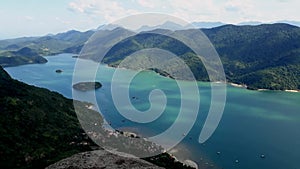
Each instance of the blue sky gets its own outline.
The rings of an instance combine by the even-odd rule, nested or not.
[[[219,21],[227,23],[236,23],[248,21],[273,22],[281,20],[287,20],[300,21],[300,15],[299,10],[300,4],[300,0],[187,0],[105,0],[53,0],[49,1],[43,0],[0,0],[0,19],[1,23],[0,32],[0,39],[27,36],[38,36],[50,33],[56,33],[74,29],[82,31],[95,28],[100,25],[109,23],[126,16],[146,12],[155,12],[169,14],[183,19],[189,22],[198,21]]]

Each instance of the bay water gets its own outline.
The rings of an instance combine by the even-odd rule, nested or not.
[[[218,128],[209,140],[202,144],[198,142],[199,135],[205,121],[211,102],[211,98],[210,83],[204,82],[198,82],[200,94],[200,106],[198,116],[194,125],[189,133],[181,133],[185,136],[180,144],[173,148],[170,152],[182,160],[189,159],[197,162],[200,168],[255,169],[269,169],[273,168],[284,169],[295,169],[300,168],[300,93],[292,93],[280,91],[252,91],[242,88],[227,86],[227,98],[224,113]],[[150,108],[149,93],[154,89],[161,89],[166,94],[168,102],[164,113],[156,120],[150,123],[144,124],[131,121],[125,118],[119,113],[113,102],[111,94],[111,78],[116,68],[109,67],[101,64],[95,80],[102,83],[102,88],[96,90],[96,97],[99,108],[106,121],[110,122],[113,128],[133,130],[144,137],[151,137],[163,132],[177,120],[183,125],[187,125],[191,119],[188,116],[181,119],[177,119],[178,114],[180,107],[180,92],[176,81],[159,75],[153,72],[147,71],[140,72],[133,80],[130,84],[129,92],[132,99],[131,101],[135,108],[141,111],[144,111]],[[33,64],[14,67],[8,67],[4,69],[14,78],[28,84],[49,89],[57,92],[69,98],[72,98],[72,78],[76,61],[71,54],[60,54],[58,55],[45,57],[49,62],[45,64]],[[84,92],[76,91],[82,101],[89,101]],[[123,69],[124,76],[133,72],[133,70],[129,70]],[[90,64],[98,64],[87,59],[86,62]],[[56,73],[56,69],[61,69],[63,73]],[[89,68],[83,71],[89,72]],[[186,81],[184,85],[190,85]]]

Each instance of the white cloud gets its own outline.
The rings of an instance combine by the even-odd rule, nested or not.
[[[186,1],[178,0],[173,0],[175,1],[170,1],[170,5],[173,9],[173,13],[172,14],[178,17],[180,17],[191,22],[191,21],[208,20],[213,15],[219,12],[219,8],[215,3],[214,5],[213,0],[207,0],[203,1],[195,0]]]
[[[154,1],[145,0],[137,0],[137,3],[143,7],[148,8],[152,8],[156,7],[156,4],[152,2]]]
[[[191,22],[194,21],[218,21],[236,23],[247,20],[251,20],[251,18],[258,18],[255,16],[260,14],[255,8],[254,1],[248,0],[224,0],[220,1],[212,0],[205,0],[201,1],[197,0],[184,1],[180,0],[174,0],[169,4],[173,10],[173,14],[176,16],[181,17]]]
[[[71,29],[86,30],[97,27],[103,24],[110,23],[121,18],[134,14],[148,12],[163,13],[175,16],[183,19],[189,22],[198,21],[219,21],[227,23],[236,23],[248,21],[274,22],[284,20],[300,21],[299,8],[300,4],[300,0],[189,0],[187,1],[181,0],[96,0],[66,0],[70,3],[65,4],[64,2],[50,3],[40,2],[42,3],[29,3],[25,5],[20,3],[7,3],[0,1],[0,19],[3,23],[0,29],[0,38],[7,36],[17,36],[37,35],[59,32]],[[37,10],[31,10],[35,8]]]
[[[111,22],[126,16],[139,13],[148,12],[159,12],[175,16],[190,22],[200,20],[211,20],[212,16],[218,14],[220,7],[215,4],[212,0],[203,0],[205,1],[193,0],[186,1],[180,0],[163,0],[165,1],[157,0],[148,1],[146,0],[130,0],[131,5],[124,5],[125,1],[115,0],[77,0],[69,3],[69,8],[73,11],[86,14],[92,17],[103,18],[107,22]]]
[[[69,6],[72,11],[76,11],[82,13],[83,13],[93,18],[98,19],[103,19],[107,22],[111,22],[115,20],[125,16],[130,15],[137,13],[137,11],[136,10],[128,9],[124,8],[118,1],[110,0],[79,0],[69,3]]]
[[[35,19],[31,16],[24,16],[25,20],[29,21],[33,21]]]
[[[237,11],[245,13],[248,13],[255,10],[254,9],[253,1],[247,0],[239,1],[241,0],[228,0],[225,4],[225,9],[235,9]]]
[[[56,20],[63,24],[71,24],[71,21],[64,20],[59,17],[56,17],[55,20]]]
[[[151,0],[153,1],[145,0],[132,0],[128,1],[116,0],[75,0],[69,3],[70,10],[88,16],[94,20],[96,19],[102,23],[108,23],[129,15],[147,12],[160,12],[178,17],[190,22],[197,21],[219,21],[233,23],[255,20],[265,22],[269,20],[279,20],[292,18],[295,19],[299,18],[299,15],[296,15],[298,11],[295,6],[299,5],[299,0],[268,0],[264,1],[258,0],[193,0],[186,1],[182,0]],[[281,7],[282,5],[285,9]]]
[[[74,2],[70,2],[69,4],[70,8],[69,9],[73,11],[77,11],[83,13],[84,13],[84,8],[83,10],[84,7],[83,6],[78,4]]]

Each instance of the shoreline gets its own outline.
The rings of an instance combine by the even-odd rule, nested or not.
[[[300,92],[300,90],[284,90],[285,92],[298,93]]]
[[[225,81],[227,82],[220,81],[216,81],[214,82],[208,82],[211,83],[226,83],[224,84],[239,88],[244,88],[248,90],[259,91],[278,91],[283,92],[296,93],[300,93],[300,90],[298,89],[293,89],[279,90],[263,89],[264,88],[256,89],[248,89],[248,86],[245,84],[239,84],[231,82]],[[175,80],[177,80],[173,77],[165,76],[164,75],[157,72],[153,70],[148,70],[151,71],[152,71],[157,74],[161,76]],[[109,67],[114,68],[119,68],[114,65],[109,64],[105,63],[100,63],[102,64]],[[97,62],[91,59],[89,59],[77,57],[76,59],[83,59],[90,60],[95,62]],[[120,69],[129,69],[124,67],[123,67]],[[196,81],[199,82],[206,82],[204,81]]]
[[[300,93],[300,90],[296,89],[292,89],[280,90],[264,89],[265,88],[253,89],[248,89],[247,85],[242,84],[238,84],[230,82],[226,82],[226,84],[230,84],[228,85],[239,88],[244,88],[248,90],[257,91],[276,91],[283,92],[296,93]],[[217,82],[220,83],[222,82]]]
[[[277,90],[263,89],[258,89],[255,91],[278,91],[282,92],[295,93],[300,93],[300,90],[288,90],[290,89],[284,90]]]
[[[231,82],[225,81],[227,82],[220,81],[217,81],[213,82],[209,82],[212,83],[225,83],[231,86],[239,88],[244,88],[248,90],[259,91],[278,91],[283,92],[296,93],[300,93],[300,89],[294,89],[278,90],[266,89],[262,88],[256,89],[250,89],[244,84],[239,84]],[[51,57],[55,55],[66,54],[70,54],[73,59],[78,59],[88,60],[98,63],[100,62],[98,62],[92,59],[88,58],[83,58],[79,57],[79,55],[75,53],[53,53],[55,54],[41,56],[46,59],[48,58],[46,57]],[[24,63],[24,64],[8,66],[9,67],[16,67],[29,64],[45,64],[43,63]],[[153,70],[149,70],[159,75],[164,77],[169,78],[174,80],[174,77],[166,76],[163,75],[165,74],[161,74]],[[100,64],[104,65],[108,67],[114,68],[118,68],[114,65],[112,65],[105,63],[100,63]],[[124,69],[133,70],[123,67],[120,69]],[[205,81],[196,81],[199,82],[207,82]],[[71,55],[76,55],[78,56],[74,57]],[[6,69],[6,66],[5,67]]]
[[[238,88],[243,88],[247,90],[258,91],[278,91],[283,92],[296,93],[300,93],[300,90],[296,89],[277,90],[267,89],[260,88],[258,89],[249,89],[247,85],[245,84],[239,84],[231,82],[225,81],[227,82],[220,81],[217,81],[213,82],[207,82],[210,83],[217,83],[215,84],[226,83],[224,84],[228,85]],[[158,72],[154,70],[149,70],[148,68],[148,71],[152,71],[157,74],[163,77],[171,79],[176,80],[174,77],[170,76],[165,76],[165,75]],[[114,68],[119,68],[112,65],[106,64],[106,66]],[[132,70],[124,67],[123,67],[120,69]],[[206,82],[204,81],[196,81],[199,82]]]
[[[226,84],[228,84],[234,87],[241,88],[246,88],[247,90],[247,85],[243,84],[238,84],[230,82],[226,82]]]
[[[210,83],[217,83],[215,84],[226,83],[224,84],[228,85],[238,88],[243,88],[248,90],[257,91],[278,91],[283,92],[296,93],[300,93],[300,90],[298,89],[293,89],[279,90],[265,89],[261,88],[257,89],[249,89],[247,85],[245,84],[239,84],[231,82],[225,81],[226,82],[222,81],[216,81],[214,82],[207,82]],[[176,80],[175,77],[173,77],[168,74],[164,74],[159,72],[155,70],[149,69],[146,70],[148,71],[152,71],[157,74],[163,77],[171,79]],[[120,67],[115,66],[117,65],[112,65],[104,63],[106,64],[103,64],[109,67],[115,68],[115,69]],[[125,67],[124,67],[119,68],[121,69],[131,70],[133,70]],[[201,81],[195,80],[198,82],[204,82],[206,81]]]
[[[101,127],[111,136],[113,135],[116,137],[117,137],[121,135],[128,138],[142,139],[146,141],[149,141],[147,138],[146,138],[141,134],[136,131],[130,130],[126,130],[126,128],[122,129],[115,129],[111,127],[109,122],[105,121],[107,120],[103,118],[103,123]],[[182,164],[183,165],[197,169],[198,167],[199,166],[194,166],[198,164],[192,160],[188,159],[184,161],[178,159],[175,155],[168,151],[164,149],[161,153],[162,154],[157,154],[160,155],[165,153],[169,156],[174,159],[174,162],[178,162]],[[85,108],[98,112],[101,116],[103,116],[97,109],[95,105],[91,103],[86,103]],[[156,143],[151,141],[149,142],[156,144]],[[162,145],[158,145],[156,146],[160,146]]]

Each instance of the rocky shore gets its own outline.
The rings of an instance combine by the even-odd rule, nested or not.
[[[118,155],[110,153],[104,150],[97,150],[95,151],[84,152],[82,153],[76,154],[68,158],[62,160],[58,162],[47,167],[46,169],[105,169],[142,169],[140,168],[147,169],[162,169],[162,168],[138,158],[134,158],[132,155],[128,155],[126,158],[126,154]]]

